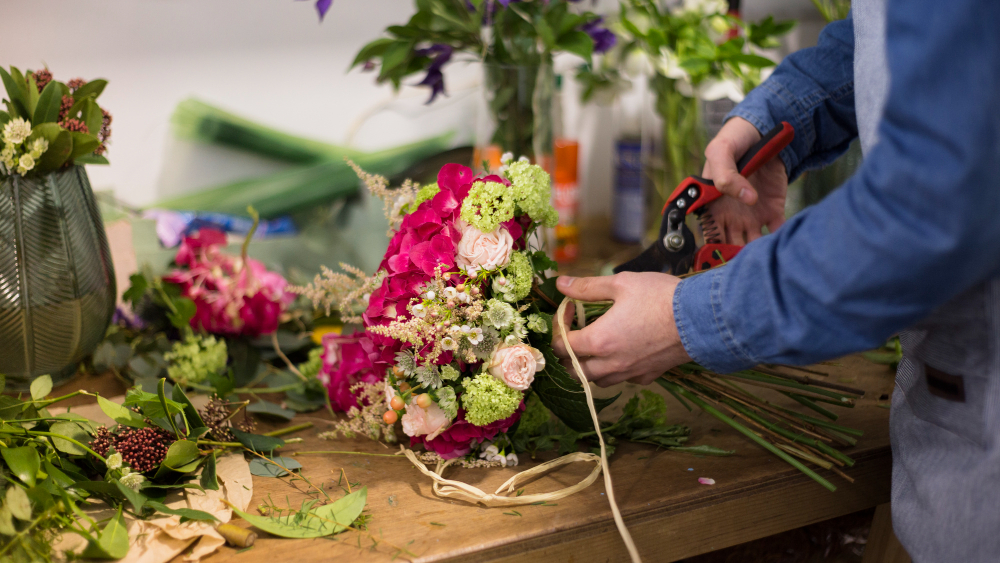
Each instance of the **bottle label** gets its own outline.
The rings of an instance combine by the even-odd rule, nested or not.
[[[640,140],[621,140],[616,143],[615,161],[616,165],[613,201],[613,219],[612,232],[614,237],[622,242],[633,243],[641,243],[645,229],[645,195],[644,197],[641,145]]]

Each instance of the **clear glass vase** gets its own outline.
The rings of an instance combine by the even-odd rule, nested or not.
[[[49,373],[57,385],[75,375],[77,365],[103,338],[114,313],[116,298],[115,277],[105,230],[86,172],[82,166],[74,166],[39,177],[22,177],[16,174],[0,178],[0,345],[0,372],[6,375],[6,390],[27,390],[32,378]]]
[[[553,137],[552,104],[555,91],[555,80],[551,59],[543,59],[538,65],[513,65],[484,62],[483,98],[480,104],[476,127],[476,142],[473,167],[479,171],[483,170],[485,162],[493,171],[500,166],[500,158],[503,153],[510,152],[517,158],[525,156],[552,173]]]

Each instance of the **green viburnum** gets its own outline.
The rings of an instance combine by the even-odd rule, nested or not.
[[[461,398],[466,420],[474,425],[483,426],[510,416],[515,412],[523,398],[523,393],[510,387],[503,382],[486,372],[480,372],[471,381],[467,380],[465,384],[465,391]]]
[[[409,206],[405,213],[413,213],[422,203],[431,199],[437,195],[440,191],[440,189],[437,183],[432,183],[421,188],[417,191],[414,201]]]
[[[227,361],[227,348],[224,340],[218,340],[213,336],[202,336],[191,334],[183,340],[174,343],[171,350],[163,356],[170,364],[167,369],[169,377],[175,381],[185,381],[193,383],[198,383],[207,379],[209,375],[218,373],[225,369]]]
[[[460,371],[450,365],[445,365],[441,367],[441,377],[443,380],[452,381],[456,380],[460,377]]]
[[[489,233],[496,229],[500,224],[513,218],[517,202],[513,190],[509,187],[497,182],[480,182],[474,183],[462,204],[460,216],[464,220],[484,233]]]
[[[527,297],[531,290],[534,278],[534,273],[531,260],[524,252],[515,252],[511,255],[509,265],[505,268],[506,278],[511,286],[504,300],[513,301],[518,301]]]
[[[547,227],[554,227],[558,221],[558,214],[551,204],[551,179],[544,169],[539,166],[523,161],[515,161],[508,164],[507,176],[512,182],[511,189],[519,207],[533,220],[542,224]]]
[[[322,355],[323,349],[320,347],[310,349],[307,361],[298,365],[298,368],[302,375],[308,378],[316,377],[322,368]]]
[[[436,391],[437,401],[438,406],[441,408],[450,419],[454,419],[457,415],[458,405],[456,394],[453,388],[445,386]]]
[[[544,334],[548,332],[548,325],[544,319],[538,314],[529,314],[527,318],[527,328],[531,331]]]

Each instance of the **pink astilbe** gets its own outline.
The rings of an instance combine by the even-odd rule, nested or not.
[[[169,273],[162,279],[181,286],[183,296],[195,301],[196,311],[190,326],[213,334],[256,337],[277,330],[280,316],[296,296],[286,290],[287,282],[280,274],[268,271],[261,262],[223,253],[221,248],[226,242],[225,233],[212,229],[203,229],[194,235],[185,237],[174,260],[181,268]]]

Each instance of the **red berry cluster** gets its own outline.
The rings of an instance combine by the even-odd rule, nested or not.
[[[61,99],[60,108],[58,117],[58,121],[61,122],[65,120],[70,110],[75,103],[75,99],[71,96],[67,95],[63,95]]]
[[[106,427],[102,426],[97,429],[95,437],[90,443],[90,447],[97,453],[106,457],[111,448],[122,456],[123,461],[134,471],[144,473],[157,468],[165,457],[170,444],[174,441],[174,436],[165,430],[156,427],[134,428],[122,427],[121,433],[116,435],[111,433]]]
[[[51,73],[48,69],[42,69],[44,70],[35,71],[33,75],[37,88],[39,94],[49,82],[53,79],[53,75]]]
[[[66,83],[67,87],[73,92],[74,92],[87,83],[84,79],[80,78],[73,78]]]
[[[75,131],[85,133],[89,133],[89,130],[86,124],[80,120],[75,118],[70,118],[62,121],[60,124],[61,127],[69,131]]]
[[[101,107],[102,115],[102,124],[100,132],[98,134],[100,144],[95,152],[98,156],[102,155],[107,149],[107,143],[111,134],[111,130],[110,126],[112,121],[112,115]]]

